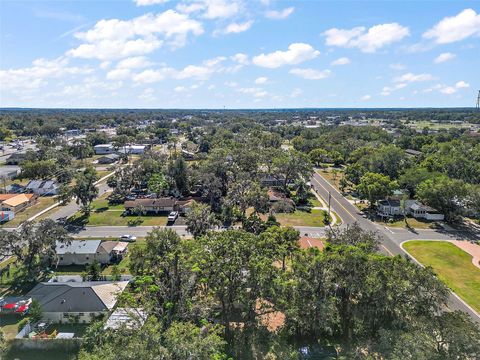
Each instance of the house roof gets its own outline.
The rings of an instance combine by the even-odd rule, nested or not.
[[[119,241],[104,241],[99,245],[98,250],[99,251],[103,250],[104,252],[108,253],[108,254],[112,252],[115,247],[119,244]]]
[[[421,151],[419,151],[411,149],[406,149],[405,152],[406,154],[414,156],[417,156],[421,154]]]
[[[0,194],[0,201],[4,201],[13,197],[18,196],[15,194]]]
[[[32,298],[38,300],[44,312],[98,312],[111,310],[114,306],[117,300],[118,295],[124,290],[129,281],[112,282],[100,281],[98,282],[85,282],[47,283],[43,282],[36,285],[27,295]]]
[[[121,157],[117,154],[113,154],[115,153],[111,154],[108,154],[103,156],[98,159],[98,160],[108,158],[106,159],[116,160],[120,158]]]
[[[167,197],[163,197],[165,198],[147,199],[138,199],[131,201],[126,201],[124,204],[125,208],[134,208],[138,206],[151,207],[171,207],[175,205],[176,204],[176,200],[175,198]]]
[[[382,200],[377,203],[384,206],[396,207],[400,207],[400,202],[399,200],[389,199],[387,200]]]
[[[95,254],[101,243],[101,240],[72,240],[69,244],[57,242],[56,247],[56,253],[59,255],[72,253],[79,254]]]
[[[57,186],[56,182],[53,180],[30,180],[26,187],[29,189],[49,189],[56,188]]]
[[[117,308],[110,316],[107,321],[103,329],[118,329],[123,325],[130,329],[138,329],[143,325],[147,318],[147,313],[143,309],[139,308]]]
[[[22,204],[31,200],[33,196],[33,194],[17,194],[12,197],[7,199],[8,200],[3,201],[3,205],[10,206],[17,206]]]
[[[269,197],[269,201],[278,201],[285,200],[286,198],[285,194],[282,193],[282,192],[272,189],[268,189],[267,193]]]
[[[299,244],[300,248],[305,249],[306,249],[314,247],[318,248],[319,250],[323,250],[325,246],[322,240],[318,238],[316,238],[304,236],[299,239]]]

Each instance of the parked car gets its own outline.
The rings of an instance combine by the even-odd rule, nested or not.
[[[168,222],[176,222],[174,221],[178,218],[179,214],[178,211],[174,211],[170,212],[170,213],[167,218]]]
[[[135,242],[137,238],[137,237],[131,235],[125,234],[120,237],[120,240],[128,242]]]

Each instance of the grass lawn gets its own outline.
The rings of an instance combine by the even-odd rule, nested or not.
[[[292,213],[282,213],[274,214],[278,222],[285,226],[301,226],[322,227],[326,225],[323,222],[323,215],[322,210],[313,209],[311,212],[307,212],[298,210]]]
[[[16,213],[14,219],[5,223],[0,226],[3,227],[16,227],[34,215],[48,207],[52,205],[56,202],[56,199],[52,197],[39,197],[36,204],[33,205],[20,212]]]
[[[406,250],[420,262],[426,266],[431,266],[439,278],[447,284],[452,290],[477,311],[480,311],[480,269],[476,267],[472,264],[472,256],[451,243],[447,242],[433,241],[410,241],[403,245]]]
[[[151,226],[163,226],[167,224],[167,218],[168,214],[157,215],[131,216],[121,216],[125,210],[123,204],[113,205],[109,205],[106,195],[104,195],[92,202],[92,211],[88,219],[84,219],[81,213],[77,213],[68,220],[73,223],[81,222],[85,225],[90,226],[129,226],[129,220],[134,220],[139,219],[138,225]]]
[[[321,169],[319,169],[315,171],[326,179],[329,183],[339,191],[340,191],[339,184],[340,184],[340,180],[344,177],[344,171],[339,169],[335,177],[331,170]],[[349,188],[348,187],[344,190],[348,190]]]
[[[0,322],[1,328],[4,333],[6,340],[9,340],[14,339],[18,332],[18,324],[22,319],[23,318],[19,315],[13,314],[6,314],[8,315],[4,315],[0,316]]]
[[[408,224],[411,228],[418,229],[434,229],[438,227],[437,223],[435,222],[427,221],[419,219],[416,219],[412,217],[407,217],[407,220]],[[400,219],[393,222],[378,222],[389,227],[401,228],[405,228],[407,227],[404,220]]]

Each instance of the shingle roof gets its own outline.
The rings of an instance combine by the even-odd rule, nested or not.
[[[170,207],[175,205],[176,203],[176,199],[174,198],[158,198],[156,199],[137,199],[133,201],[126,201],[124,204],[125,208],[135,208],[135,207],[140,205],[146,207]]]
[[[95,254],[102,240],[73,240],[68,244],[57,242],[56,247],[56,253],[59,255],[70,253],[83,254]]]
[[[27,196],[27,194],[26,194],[19,194],[12,197],[7,199],[8,200],[3,201],[3,204],[7,206],[17,206],[26,202],[29,202],[31,199],[33,195],[34,194],[28,194],[31,196]]]
[[[32,298],[38,300],[44,312],[94,312],[111,310],[115,305],[118,295],[124,290],[129,281],[111,282],[98,281],[100,282],[79,282],[57,283],[39,283],[26,295]]]

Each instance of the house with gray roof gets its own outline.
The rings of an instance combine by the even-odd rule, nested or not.
[[[43,319],[58,323],[67,323],[73,321],[79,323],[88,323],[92,321],[97,317],[102,315],[110,311],[115,307],[118,297],[124,290],[128,284],[128,281],[111,282],[107,281],[99,281],[95,282],[43,282],[36,285],[26,296],[38,301],[43,311]]]
[[[59,187],[56,181],[52,180],[30,180],[26,187],[27,191],[32,192],[36,194],[41,196],[52,195],[57,195],[58,193]]]
[[[116,241],[88,240],[74,240],[69,243],[65,243],[57,242],[56,247],[57,261],[57,265],[63,266],[74,265],[84,265],[93,263],[95,260],[102,264],[108,264],[114,260],[120,260],[126,253],[127,248],[124,242]]]

